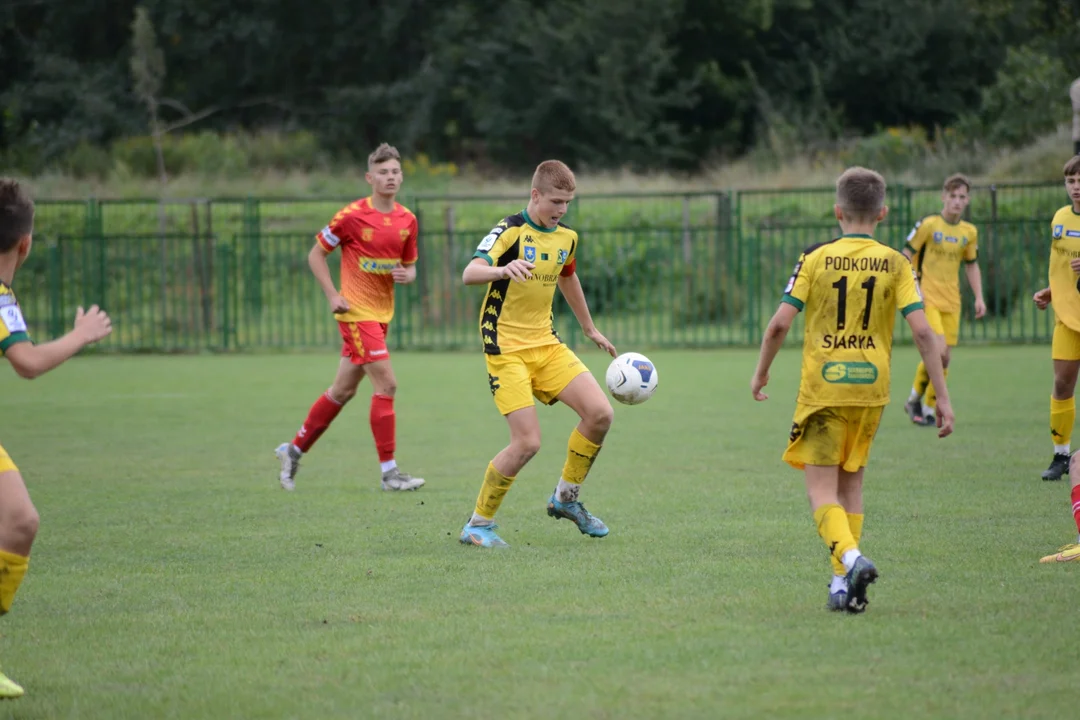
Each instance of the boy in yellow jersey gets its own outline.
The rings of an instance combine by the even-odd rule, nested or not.
[[[1056,211],[1051,224],[1051,243],[1049,269],[1049,287],[1035,293],[1033,299],[1039,309],[1044,309],[1052,302],[1056,320],[1052,343],[1054,382],[1050,405],[1050,429],[1055,451],[1050,466],[1040,476],[1045,480],[1058,480],[1068,471],[1073,426],[1076,412],[1074,395],[1080,363],[1080,237],[1080,156],[1074,156],[1063,167],[1065,187],[1072,203]]]
[[[785,461],[804,472],[814,522],[831,555],[833,574],[827,608],[861,614],[867,606],[867,587],[879,577],[876,566],[858,550],[864,518],[862,492],[864,470],[883,410],[889,399],[889,377],[895,313],[899,310],[907,320],[938,396],[939,437],[951,434],[954,420],[933,329],[927,323],[917,281],[910,263],[900,253],[874,240],[872,234],[887,213],[885,180],[875,171],[854,167],[838,178],[834,213],[844,234],[840,238],[807,248],[797,262],[780,305],[764,333],[759,361],[750,385],[754,399],[763,402],[771,366],[799,310],[806,312],[800,388]]]
[[[59,339],[37,346],[30,341],[26,323],[11,287],[15,274],[31,250],[34,212],[33,202],[14,180],[0,178],[0,355],[8,359],[18,375],[30,380],[58,366],[88,344],[104,338],[111,332],[111,324],[107,315],[95,306],[85,313],[79,307],[73,330]],[[0,616],[8,612],[27,569],[31,547],[38,529],[39,518],[20,473],[4,448],[0,445]],[[25,691],[0,672],[0,699],[21,697]]]
[[[534,173],[530,198],[526,210],[501,220],[481,242],[462,275],[465,285],[487,285],[479,321],[491,393],[510,430],[510,443],[488,464],[473,514],[460,533],[459,542],[485,548],[508,546],[497,534],[493,518],[514,479],[540,448],[540,429],[534,398],[546,404],[566,403],[581,419],[569,437],[566,461],[559,481],[547,504],[548,516],[573,520],[582,534],[602,538],[610,532],[605,524],[586,510],[579,499],[580,488],[600,450],[613,419],[613,410],[604,392],[577,355],[561,342],[553,327],[552,307],[556,286],[567,301],[587,338],[614,357],[617,350],[594,326],[576,270],[577,234],[559,221],[566,212],[576,189],[574,174],[564,163],[551,159],[540,164]]]
[[[986,313],[980,268],[977,262],[978,234],[974,225],[961,219],[970,201],[970,181],[962,174],[955,174],[944,180],[941,213],[927,216],[918,222],[907,238],[903,253],[915,266],[924,300],[926,318],[938,337],[944,371],[947,377],[952,348],[958,343],[961,308],[959,269],[961,262],[975,297],[975,317],[980,320]],[[935,426],[935,397],[924,363],[919,362],[912,390],[904,408],[913,424]]]

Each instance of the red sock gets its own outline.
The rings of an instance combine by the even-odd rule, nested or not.
[[[1072,509],[1075,521],[1078,529],[1078,533],[1080,533],[1080,485],[1071,487],[1071,493]]]
[[[293,442],[301,451],[306,453],[315,443],[336,417],[342,409],[343,405],[334,401],[330,396],[328,391],[318,398],[309,411],[308,415]]]
[[[394,459],[394,453],[396,448],[395,435],[395,415],[393,407],[394,397],[380,394],[373,394],[370,409],[370,424],[380,462],[386,462]]]

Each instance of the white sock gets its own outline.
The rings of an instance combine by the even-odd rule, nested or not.
[[[494,523],[492,519],[485,518],[479,515],[474,512],[468,524],[477,527],[492,526]]]
[[[296,455],[302,455],[303,451],[297,446],[295,444],[291,444],[291,449],[294,450]]]
[[[861,557],[860,551],[856,548],[854,548],[845,552],[842,557],[842,562],[847,570],[850,571],[853,567],[857,559]]]
[[[1054,449],[1055,454],[1063,454],[1067,455],[1070,454],[1070,444],[1059,445],[1055,444]]]
[[[923,413],[924,417],[934,418],[936,413],[935,408],[929,406],[924,403],[923,406]]]
[[[834,594],[843,591],[847,591],[848,587],[845,575],[833,575],[830,587],[830,594]]]
[[[568,482],[560,478],[555,493],[557,501],[565,503],[577,501],[579,496],[581,485]]]
[[[918,392],[918,390],[913,387],[909,396],[908,402],[914,402],[922,399],[922,394]]]
[[[396,461],[392,459],[388,461],[380,463],[381,471],[385,473],[398,467]]]

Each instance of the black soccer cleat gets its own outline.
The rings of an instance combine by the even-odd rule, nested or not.
[[[915,400],[910,400],[904,404],[903,408],[913,424],[919,425],[923,425],[922,405],[921,400],[917,399]]]
[[[1070,455],[1063,453],[1055,453],[1048,469],[1041,474],[1041,478],[1045,481],[1054,481],[1059,480],[1069,473]]]

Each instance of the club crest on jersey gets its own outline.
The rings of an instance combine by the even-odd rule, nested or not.
[[[401,242],[406,242],[408,239],[410,234],[410,230],[406,229],[401,229],[399,232]]]
[[[533,246],[524,246],[524,259],[529,262],[535,262],[536,258],[536,248]]]
[[[563,249],[559,249],[557,256],[557,264],[561,265],[564,264],[568,256],[568,251]]]
[[[1054,239],[1058,239],[1062,237],[1064,228],[1062,224],[1058,224],[1053,226],[1053,231],[1052,235]]]
[[[939,244],[943,242],[944,237],[942,232],[936,231],[932,235],[933,242]]]
[[[373,228],[366,227],[361,230],[361,239],[365,242],[369,242],[373,240],[374,230]]]

